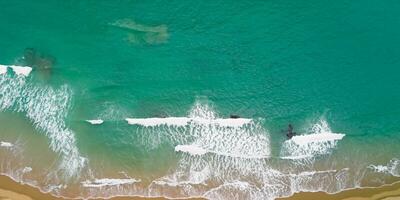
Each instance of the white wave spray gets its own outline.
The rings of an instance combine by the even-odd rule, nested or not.
[[[370,165],[367,167],[379,173],[384,173],[391,174],[391,175],[396,177],[400,177],[400,160],[396,158],[392,158],[387,165]]]
[[[311,133],[303,135],[295,136],[290,139],[285,141],[282,147],[280,154],[281,158],[288,159],[308,159],[313,157],[319,155],[329,154],[332,149],[337,145],[337,141],[342,139],[346,135],[342,134],[333,133],[329,127],[328,123],[324,120],[320,120],[318,123],[314,124],[311,130]]]
[[[70,106],[72,93],[70,89],[64,85],[58,89],[54,89],[48,86],[40,86],[29,82],[29,77],[5,74],[0,76],[0,111],[6,110],[25,113],[26,117],[33,123],[34,127],[44,133],[50,140],[50,148],[54,151],[60,154],[61,158],[59,168],[62,172],[63,178],[70,178],[79,173],[85,165],[85,158],[81,157],[76,146],[76,140],[73,132],[66,126],[65,121]]]

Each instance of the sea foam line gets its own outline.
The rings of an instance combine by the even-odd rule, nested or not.
[[[13,147],[14,145],[12,143],[8,142],[0,141],[0,146],[3,147]]]
[[[0,65],[0,74],[4,74],[8,71],[7,70],[8,67],[4,65]]]
[[[175,151],[178,152],[182,152],[187,153],[191,155],[199,155],[199,156],[203,155],[207,153],[210,153],[223,156],[238,158],[251,159],[262,159],[269,158],[269,156],[267,155],[251,155],[237,154],[221,152],[203,149],[203,148],[196,145],[178,145],[176,146],[175,147]]]
[[[330,141],[341,140],[345,135],[346,134],[334,133],[322,133],[318,134],[314,134],[304,135],[293,136],[291,139],[293,142],[299,145],[307,145],[308,143],[321,142],[326,142]]]
[[[91,120],[84,120],[87,122],[94,125],[99,125],[103,123],[104,121],[100,119],[95,119]]]
[[[104,179],[99,179],[91,180],[93,181],[87,180],[80,183],[84,186],[82,187],[96,187],[113,186],[127,184],[132,184],[140,182],[140,180],[132,179],[133,178],[125,179],[118,179],[102,178]]]
[[[252,119],[244,118],[239,118],[235,119],[231,118],[226,118],[208,119],[197,117],[169,117],[165,118],[126,118],[126,121],[131,125],[139,125],[147,127],[158,126],[162,125],[173,126],[185,126],[191,123],[194,123],[208,125],[216,125],[226,127],[239,127],[243,126],[252,122]]]
[[[309,134],[294,136],[290,139],[284,142],[281,149],[280,156],[283,159],[306,159],[311,158],[317,155],[321,155],[330,153],[330,152],[336,145],[338,140],[342,140],[345,134],[337,133],[333,133],[329,127],[328,123],[324,120],[320,120],[319,122],[313,125]]]
[[[28,76],[32,70],[32,68],[27,66],[23,66],[9,65],[10,66],[4,65],[0,65],[0,74],[4,74],[6,73],[8,68],[11,68],[14,72],[17,75]]]

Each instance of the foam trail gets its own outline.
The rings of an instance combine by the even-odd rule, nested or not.
[[[345,136],[344,134],[330,133],[323,133],[319,134],[315,134],[305,135],[293,136],[291,139],[293,142],[299,145],[306,145],[309,143],[323,142],[327,142],[331,141],[340,140]]]
[[[193,145],[178,145],[175,147],[175,151],[179,151],[188,153],[192,155],[202,155],[208,152],[200,147]]]
[[[207,153],[210,153],[222,156],[233,157],[237,158],[256,159],[262,159],[270,157],[267,155],[256,155],[238,154],[234,154],[223,152],[214,151],[210,150],[207,150],[197,146],[198,145],[178,145],[176,146],[175,147],[175,151],[178,152],[182,152],[187,153],[191,155],[203,155]]]
[[[100,119],[97,119],[93,120],[84,120],[87,122],[94,125],[99,125],[103,123],[104,121]]]
[[[369,165],[368,167],[376,172],[381,173],[386,173],[391,174],[391,175],[396,177],[400,177],[400,160],[396,158],[395,158],[391,160],[390,161],[387,165]]]
[[[0,65],[0,75],[3,74],[7,73],[7,71],[8,67],[4,65]]]
[[[322,120],[313,126],[310,134],[295,136],[288,140],[284,142],[281,150],[280,157],[283,159],[300,159],[311,158],[317,155],[321,155],[330,153],[330,152],[336,145],[338,140],[341,140],[346,134],[332,133],[326,121]]]
[[[12,143],[0,141],[0,146],[3,147],[13,147],[14,145]]]
[[[103,179],[96,179],[92,181],[88,180],[81,182],[84,188],[85,187],[96,187],[113,186],[127,184],[132,184],[140,182],[140,180],[132,179],[113,179],[105,178]]]
[[[183,117],[170,117],[168,118],[126,118],[126,121],[131,125],[141,125],[146,127],[153,126],[167,125],[170,126],[186,126],[190,120],[189,118]]]
[[[234,119],[230,118],[226,119],[218,118],[220,119],[208,119],[197,117],[192,118],[190,117],[169,117],[167,118],[126,118],[126,120],[129,124],[134,125],[139,125],[147,127],[154,126],[159,126],[163,125],[172,126],[186,126],[190,124],[190,123],[194,123],[208,125],[215,125],[227,127],[238,127],[251,123],[251,119],[242,118]]]
[[[59,169],[63,171],[63,175],[67,178],[76,177],[77,174],[85,165],[86,158],[81,157],[76,146],[76,140],[74,134],[66,125],[64,121],[67,115],[70,104],[72,93],[66,85],[65,85],[58,89],[54,89],[48,86],[40,87],[32,83],[28,83],[26,77],[22,75],[7,75],[0,77],[0,111],[7,110],[24,113],[28,119],[32,122],[34,127],[45,134],[50,140],[50,148],[55,152],[59,153],[61,157],[60,162]],[[20,71],[24,74],[27,71]]]

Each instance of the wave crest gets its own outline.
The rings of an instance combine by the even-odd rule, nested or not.
[[[342,139],[345,135],[344,134],[332,133],[331,129],[329,128],[328,123],[324,120],[322,120],[312,126],[310,135],[308,134],[295,136],[290,139],[285,141],[281,149],[280,157],[284,159],[307,159],[319,155],[329,154],[333,148],[337,145],[337,141]]]

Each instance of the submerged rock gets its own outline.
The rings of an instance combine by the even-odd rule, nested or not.
[[[20,62],[24,65],[43,70],[46,69],[46,70],[50,69],[55,65],[56,61],[56,60],[53,56],[45,54],[36,50],[35,48],[26,48],[24,51],[24,53],[22,58]]]
[[[152,45],[161,44],[167,42],[169,35],[167,26],[163,24],[164,25],[158,25],[154,26],[137,23],[136,21],[129,19],[121,19],[121,20],[114,21],[116,22],[110,24],[110,25],[121,29],[125,31],[127,34],[126,40],[130,43],[137,44],[147,44]]]

